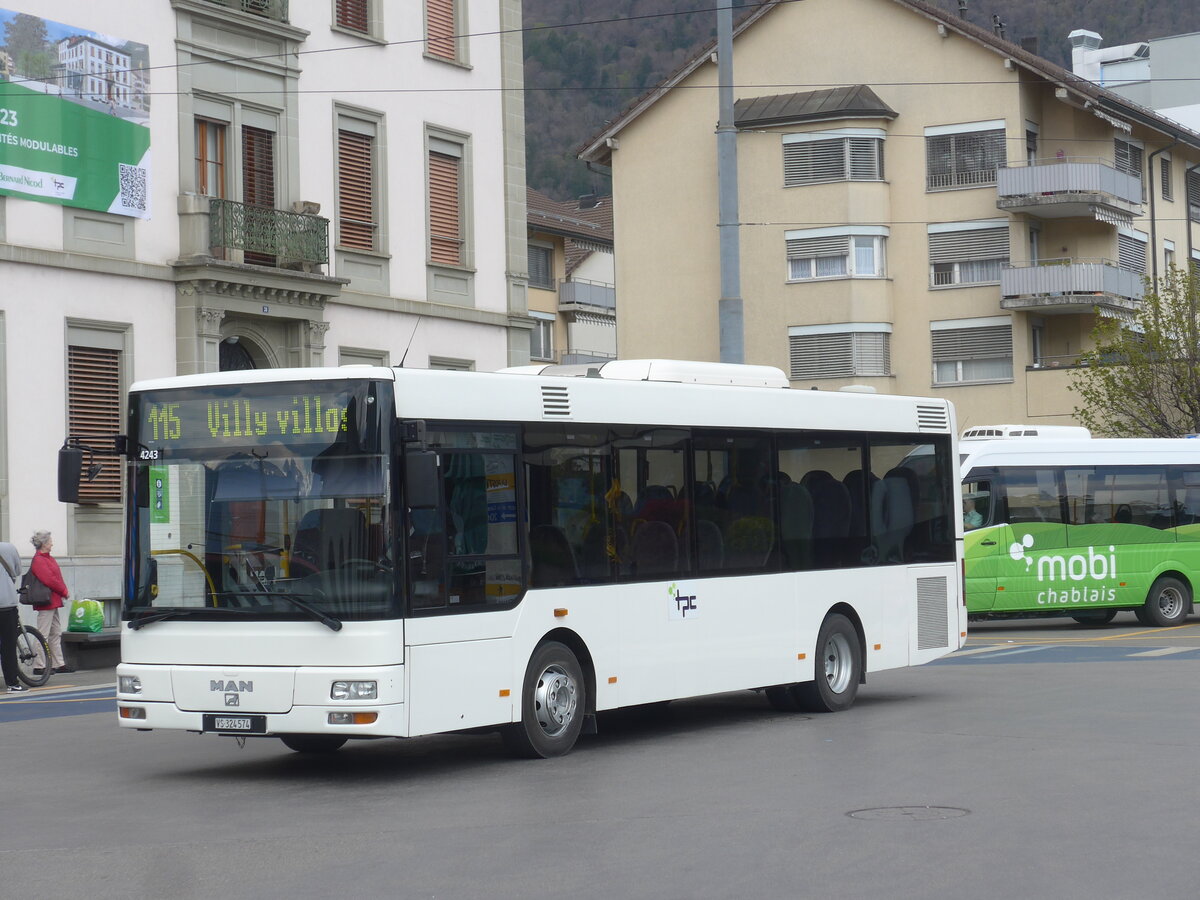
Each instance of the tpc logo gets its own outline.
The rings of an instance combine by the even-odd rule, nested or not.
[[[679,591],[677,584],[673,583],[668,587],[668,594],[670,598],[669,613],[669,619],[680,619],[695,618],[698,614],[695,595],[688,596]]]

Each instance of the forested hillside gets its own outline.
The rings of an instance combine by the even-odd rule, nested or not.
[[[715,36],[717,0],[524,0],[528,184],[556,199],[567,200],[584,193],[610,193],[607,180],[574,158],[577,147],[642,91],[663,79]],[[993,14],[999,16],[1009,40],[1037,37],[1041,56],[1069,67],[1068,32],[1081,27],[1102,34],[1105,46],[1200,30],[1200,3],[1195,0],[967,0],[967,19],[977,24],[991,26]],[[930,0],[936,5],[956,13],[960,0]],[[757,4],[735,0],[735,7],[749,7]]]

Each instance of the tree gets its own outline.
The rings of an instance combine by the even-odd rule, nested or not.
[[[44,20],[32,15],[20,13],[5,24],[5,44],[7,51],[12,57],[19,73],[28,78],[44,79],[49,76],[53,62],[53,55],[49,46],[46,26]]]
[[[1131,322],[1099,316],[1092,332],[1095,348],[1083,354],[1070,386],[1083,403],[1073,410],[1078,421],[1097,433],[1119,437],[1177,437],[1200,432],[1200,279],[1194,270],[1189,273],[1173,267],[1156,290],[1149,288]]]

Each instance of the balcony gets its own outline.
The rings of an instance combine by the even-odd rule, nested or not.
[[[1135,310],[1143,294],[1143,273],[1124,268],[1109,260],[1072,258],[1042,261],[1035,265],[1006,267],[1001,272],[1001,305],[1003,309],[1028,311],[1046,315],[1087,313],[1098,307],[1112,314],[1126,314]]]
[[[206,2],[219,6],[236,10],[282,23],[288,23],[288,0],[206,0]]]
[[[601,364],[617,358],[615,353],[596,350],[590,350],[574,348],[570,348],[561,352],[559,356],[559,363],[563,365],[572,365],[596,363]]]
[[[329,220],[315,215],[274,209],[209,197],[209,246],[214,257],[234,262],[315,272],[328,262],[328,230]]]
[[[997,169],[997,209],[1028,214],[1041,218],[1090,218],[1116,225],[1129,225],[1134,217],[1142,214],[1142,179],[1120,171],[1098,159],[1086,158],[1064,158],[1036,161],[1031,164],[1011,164]]]
[[[584,280],[567,280],[560,284],[558,304],[560,312],[594,312],[615,315],[615,290],[614,285]]]

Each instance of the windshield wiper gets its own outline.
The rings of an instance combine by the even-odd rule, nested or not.
[[[262,590],[241,590],[234,592],[231,596],[240,597],[255,597],[278,598],[289,602],[335,632],[340,631],[343,626],[342,621],[305,601],[294,594],[264,589]]]
[[[151,613],[130,620],[129,625],[133,631],[150,624],[179,616],[186,616],[198,613],[232,613],[236,615],[254,615],[262,610],[224,606],[208,607],[210,606],[169,609]],[[333,631],[340,631],[343,626],[342,621],[326,613],[294,595],[275,591],[238,591],[232,596],[279,598],[287,601]]]

